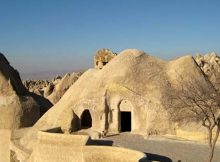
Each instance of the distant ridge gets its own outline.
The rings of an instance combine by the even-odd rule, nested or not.
[[[54,78],[54,77],[58,75],[63,76],[67,73],[78,72],[84,71],[84,69],[80,70],[68,70],[52,71],[43,71],[39,72],[27,73],[20,73],[21,79],[24,80],[50,80]]]

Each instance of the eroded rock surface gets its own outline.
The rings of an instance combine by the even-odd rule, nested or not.
[[[214,52],[210,53],[203,55],[197,54],[195,57],[195,59],[198,64],[208,78],[218,90],[219,92],[220,90],[220,57]]]
[[[76,73],[68,73],[63,76],[64,77],[58,76],[57,76],[53,79],[51,81],[45,80],[24,80],[23,83],[26,88],[31,92],[36,93],[34,94],[40,95],[48,99],[51,103],[56,104],[61,98],[64,94],[69,88],[69,87],[75,83],[82,74],[84,72],[80,72]]]
[[[44,130],[54,130],[59,129],[59,133],[65,133],[64,135],[48,134],[48,141],[51,141],[51,135],[60,136],[55,141],[66,138],[70,134],[79,133],[80,131],[93,133],[95,138],[99,138],[99,136],[111,135],[120,133],[126,130],[136,134],[149,135],[172,135],[187,138],[189,138],[188,134],[197,137],[205,134],[199,123],[188,124],[184,127],[170,120],[169,114],[163,101],[166,101],[168,94],[175,89],[170,85],[176,84],[181,87],[178,81],[180,78],[184,78],[183,83],[187,82],[198,83],[214,92],[214,88],[201,69],[204,68],[202,63],[197,64],[192,56],[186,56],[167,62],[149,55],[142,51],[134,49],[129,49],[122,52],[110,59],[105,60],[105,56],[100,54],[104,60],[100,59],[102,63],[100,67],[96,67],[88,70],[78,79],[74,74],[68,74],[63,77],[57,77],[52,81],[37,81],[33,83],[24,83],[29,88],[38,90],[39,94],[46,97],[56,104],[45,114],[38,120],[36,124],[20,137],[19,144],[12,149],[18,157],[24,157],[24,161],[40,156],[38,150],[43,151],[35,146],[47,145],[49,143],[44,141],[39,145],[39,131]],[[54,142],[48,145],[47,150],[46,157],[55,155],[50,146],[57,145],[60,150],[59,142]],[[129,128],[125,127],[121,122],[125,122]],[[24,153],[17,149],[22,148]],[[64,140],[65,148],[67,140]]]
[[[56,104],[33,126],[26,136],[21,139],[21,145],[27,147],[27,149],[32,150],[36,141],[34,138],[39,130],[43,130],[60,127],[69,132],[82,129],[89,129],[104,134],[116,134],[124,131],[128,131],[139,134],[146,135],[163,135],[167,134],[178,135],[178,130],[182,130],[181,126],[176,127],[176,123],[170,120],[170,117],[165,105],[162,101],[166,100],[167,95],[174,90],[170,85],[177,84],[180,77],[184,78],[184,83],[189,81],[195,83],[196,77],[196,83],[200,83],[204,87],[214,91],[212,84],[206,78],[204,74],[191,55],[185,56],[168,62],[149,55],[142,51],[134,49],[129,49],[121,52],[113,59],[101,69],[92,68],[88,70],[70,87],[57,104]],[[205,129],[201,129],[201,125],[198,124],[193,127],[187,127],[184,131],[201,131],[204,135]],[[126,121],[128,128],[121,123]]]
[[[103,49],[98,50],[95,55],[94,58],[94,67],[97,69],[101,69],[114,58],[117,54],[108,49],[103,48]]]
[[[52,105],[49,101],[42,97],[35,94],[29,92],[23,85],[19,75],[18,71],[13,68],[8,61],[5,56],[1,53],[0,54],[0,128],[6,129],[26,127],[32,126]]]

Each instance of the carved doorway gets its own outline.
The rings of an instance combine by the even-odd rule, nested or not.
[[[92,127],[92,118],[90,113],[88,109],[84,110],[84,111],[81,116],[81,127],[82,129],[86,129]]]

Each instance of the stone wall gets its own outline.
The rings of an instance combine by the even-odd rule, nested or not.
[[[135,162],[146,161],[145,154],[138,151],[134,151],[134,150],[124,148],[107,146],[85,146],[83,150],[83,156],[84,162]]]
[[[87,145],[90,136],[84,135],[71,135],[54,133],[42,132],[38,132],[38,143],[34,149],[30,158],[28,162],[59,162],[63,161],[68,162],[105,162],[116,162],[114,161],[120,162],[124,161],[129,162],[137,162],[146,158],[145,154],[140,152],[128,149],[116,147],[106,146],[97,146]]]

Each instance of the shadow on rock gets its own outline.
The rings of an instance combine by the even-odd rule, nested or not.
[[[34,93],[29,92],[29,93],[35,100],[40,106],[40,114],[41,116],[49,110],[53,105],[49,100],[45,98]]]

